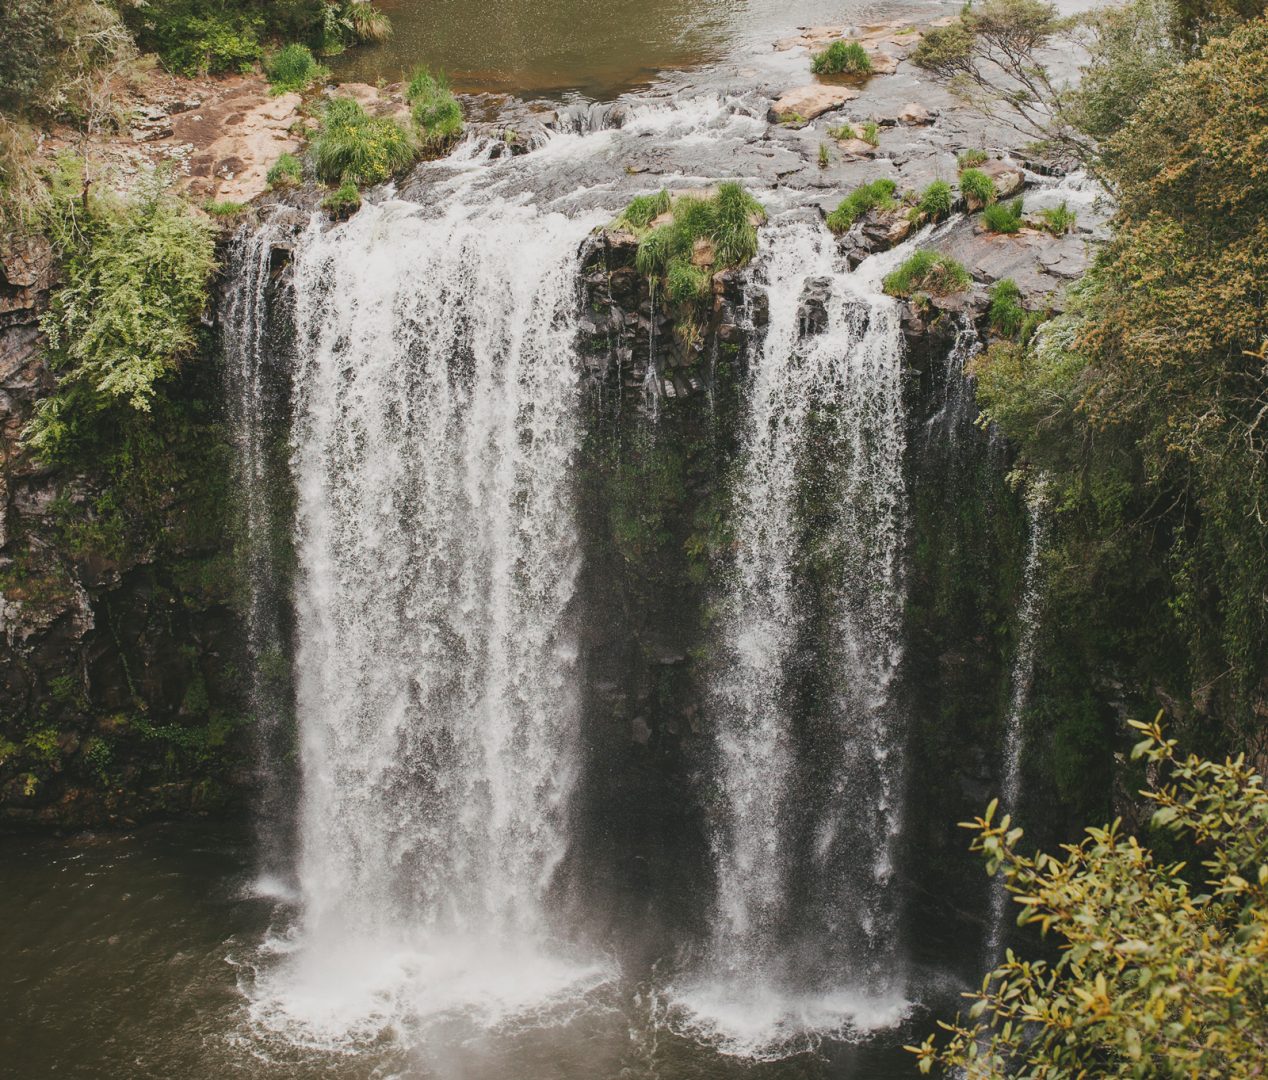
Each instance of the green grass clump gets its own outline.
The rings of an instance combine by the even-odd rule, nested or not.
[[[338,188],[324,199],[321,204],[334,218],[341,220],[350,216],[361,207],[361,196],[356,184],[350,180],[345,180]]]
[[[991,329],[1000,336],[1013,337],[1020,332],[1027,315],[1026,311],[1021,302],[1021,291],[1012,279],[1005,278],[997,282],[990,290],[990,306],[988,312],[988,318]]]
[[[1063,235],[1073,230],[1077,222],[1077,214],[1069,209],[1067,203],[1063,202],[1059,207],[1045,209],[1040,211],[1039,216],[1045,230],[1057,236]]]
[[[966,290],[973,280],[966,269],[954,259],[936,251],[922,250],[916,252],[883,279],[883,289],[886,294],[898,297],[909,297],[918,291],[935,296],[942,296]]]
[[[858,136],[865,142],[874,147],[879,144],[879,127],[875,121],[868,121],[862,125]]]
[[[350,0],[344,7],[344,19],[355,41],[366,43],[380,43],[385,41],[392,35],[392,27],[389,17],[367,0]]]
[[[612,227],[623,227],[635,232],[639,232],[648,228],[653,220],[669,211],[672,201],[668,191],[664,189],[653,194],[636,196],[614,222]]]
[[[858,138],[858,134],[850,123],[846,122],[834,127],[827,128],[827,133],[831,138],[842,141],[854,140]]]
[[[820,168],[826,168],[830,163],[830,155],[826,144],[820,143],[818,150],[818,164]]]
[[[765,213],[760,203],[738,183],[728,182],[720,184],[712,198],[680,197],[668,207],[673,219],[649,231],[641,239],[636,256],[636,269],[653,280],[663,278],[669,298],[679,304],[693,303],[706,296],[714,273],[721,269],[742,266],[753,258],[757,250],[756,222],[763,220]],[[635,219],[648,223],[666,212],[668,193],[663,192],[634,200],[623,216],[627,222],[632,209]],[[697,267],[692,260],[699,241],[707,241],[713,252],[712,267]]]
[[[897,204],[893,197],[897,187],[896,183],[891,179],[883,178],[861,186],[848,196],[827,217],[826,224],[833,233],[844,233],[864,213],[871,209],[892,210],[896,208]]]
[[[461,107],[451,90],[443,74],[433,75],[426,66],[420,66],[415,71],[407,88],[406,97],[411,106],[412,115],[424,147],[433,151],[448,148],[463,132],[463,116]]]
[[[953,202],[953,194],[950,185],[943,181],[939,180],[931,183],[923,191],[915,208],[918,215],[922,218],[929,221],[937,221],[946,217],[950,214]]]
[[[972,168],[977,168],[989,160],[989,156],[985,150],[979,149],[969,149],[960,153],[957,157],[957,163],[960,170],[964,170]]]
[[[976,168],[968,168],[961,172],[959,178],[959,184],[961,191],[967,198],[971,198],[984,205],[989,205],[995,202],[997,194],[994,182],[987,174]]]
[[[1012,234],[1020,230],[1022,223],[1022,202],[1020,198],[1007,203],[996,203],[985,208],[982,214],[982,221],[987,230],[995,233]]]
[[[266,177],[268,185],[273,188],[297,186],[302,182],[302,164],[299,158],[289,153],[283,153],[269,170]]]
[[[391,118],[371,117],[355,100],[340,98],[330,102],[323,111],[322,130],[313,143],[313,158],[318,177],[329,183],[342,183],[347,179],[361,186],[386,181],[412,164],[416,156],[416,146],[410,134]]]
[[[269,58],[265,64],[265,73],[270,85],[270,92],[275,95],[287,92],[305,90],[314,82],[328,75],[328,70],[318,64],[309,48],[301,44],[289,44]]]
[[[865,49],[860,43],[853,41],[838,40],[814,56],[812,62],[812,71],[816,74],[862,74],[871,73],[872,63]]]
[[[249,207],[245,203],[230,201],[208,201],[203,204],[202,209],[211,216],[218,217],[234,217],[246,211]]]

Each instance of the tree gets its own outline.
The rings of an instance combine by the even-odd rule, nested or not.
[[[1132,725],[1144,734],[1132,756],[1145,762],[1152,784],[1142,794],[1157,806],[1151,823],[1204,853],[1202,883],[1193,885],[1185,862],[1163,863],[1118,823],[1089,831],[1083,843],[1064,846],[1062,855],[1023,856],[1018,847],[1023,833],[1005,816],[995,821],[996,803],[967,827],[977,831],[972,847],[985,856],[989,873],[1000,873],[1020,911],[1018,922],[1061,940],[1058,960],[1024,960],[1009,951],[1004,963],[986,977],[965,1017],[941,1025],[950,1036],[940,1043],[935,1035],[913,1048],[921,1071],[963,1069],[970,1080],[1009,1076],[1032,1080],[1083,1077],[1145,1077],[1227,1078],[1261,1076],[1268,1065],[1268,796],[1261,777],[1240,757],[1219,763],[1193,756],[1181,758],[1156,722]]]

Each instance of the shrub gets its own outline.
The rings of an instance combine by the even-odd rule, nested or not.
[[[850,123],[845,122],[835,127],[831,127],[827,129],[827,134],[832,138],[842,141],[854,140],[858,138],[858,134]]]
[[[1077,223],[1077,214],[1069,209],[1067,203],[1063,202],[1059,207],[1045,209],[1040,211],[1039,216],[1044,228],[1054,235],[1063,235],[1072,231]]]
[[[862,125],[859,136],[863,141],[874,147],[879,144],[879,129],[876,121],[867,121]]]
[[[990,291],[990,303],[988,318],[992,330],[1001,336],[1012,337],[1019,334],[1026,318],[1027,313],[1021,302],[1021,291],[1014,281],[1006,278],[997,282]]]
[[[209,201],[204,203],[202,209],[208,214],[214,217],[231,217],[236,216],[248,210],[247,204],[233,201]]]
[[[939,180],[933,182],[926,187],[922,193],[915,209],[918,215],[929,221],[937,221],[948,216],[951,211],[953,203],[953,194],[950,185],[943,181]]]
[[[356,184],[350,180],[345,180],[339,187],[322,201],[322,207],[327,210],[334,219],[343,220],[355,213],[361,207],[361,196]]]
[[[827,216],[827,226],[833,233],[841,233],[849,229],[856,219],[870,209],[893,210],[897,205],[893,197],[897,187],[893,180],[883,178],[861,186],[839,204],[837,208]]]
[[[672,301],[679,304],[686,304],[700,299],[709,293],[712,279],[712,275],[707,269],[695,266],[684,259],[676,259],[670,263],[666,276],[666,293]]]
[[[1022,226],[1022,199],[1017,199],[1007,203],[996,203],[986,207],[982,214],[982,222],[988,231],[996,233],[1009,234],[1016,233]]]
[[[318,64],[309,48],[299,44],[289,44],[268,59],[265,65],[265,72],[273,94],[304,90],[315,81],[329,74],[327,70]]]
[[[213,228],[167,191],[164,178],[156,175],[132,201],[120,202],[103,195],[89,196],[86,207],[77,167],[67,164],[55,181],[47,229],[63,258],[64,284],[54,292],[42,325],[48,339],[49,363],[57,378],[57,388],[40,403],[24,434],[27,444],[45,460],[57,460],[91,438],[104,414],[147,413],[161,383],[195,347],[195,322],[204,307],[215,262]]]
[[[302,164],[299,158],[289,153],[283,153],[269,170],[266,178],[269,186],[275,188],[296,186],[303,182]]]
[[[953,259],[941,253],[927,250],[921,250],[914,253],[897,268],[883,279],[883,291],[891,296],[908,297],[919,291],[935,296],[947,295],[967,289],[973,280],[962,265]]]
[[[615,227],[625,226],[637,232],[648,228],[653,220],[669,211],[672,201],[668,191],[663,189],[655,194],[635,196],[614,223]]]
[[[719,185],[714,201],[716,214],[712,238],[719,263],[725,266],[741,266],[750,261],[757,253],[758,240],[754,222],[765,221],[765,212],[760,202],[737,182],[726,182]]]
[[[908,1047],[926,1075],[937,1067],[947,1075],[1048,1077],[1250,1077],[1260,1070],[1268,1015],[1268,872],[1263,865],[1268,842],[1268,790],[1243,755],[1219,763],[1192,755],[1183,758],[1155,724],[1131,724],[1144,736],[1131,755],[1144,761],[1149,788],[1141,793],[1156,806],[1149,827],[1166,849],[1202,852],[1201,870],[1159,858],[1118,823],[1088,830],[1082,843],[1063,846],[1059,855],[1020,853],[1023,834],[1006,815],[996,819],[996,803],[967,827],[975,831],[972,848],[984,857],[988,874],[999,874],[1016,904],[1018,925],[1034,927],[1058,943],[1033,962],[1011,953],[969,997],[974,1003],[954,1024],[944,1024],[946,1042],[931,1037],[918,1047]]]
[[[406,93],[422,143],[428,149],[437,150],[449,146],[463,131],[463,117],[461,107],[451,91],[443,75],[434,75],[424,66],[420,66],[413,74]]]
[[[994,203],[997,197],[996,189],[993,181],[987,174],[976,168],[967,168],[959,174],[959,184],[961,191],[966,197],[974,200],[984,206]]]
[[[411,135],[391,118],[371,117],[355,100],[339,98],[330,102],[323,111],[322,130],[313,143],[313,158],[318,177],[327,182],[340,183],[349,180],[359,185],[383,182],[407,168],[416,158],[416,148]]]
[[[961,171],[980,166],[989,160],[989,156],[985,150],[979,149],[968,149],[957,155],[957,162],[958,166]]]
[[[34,227],[46,210],[48,199],[46,187],[40,175],[34,133],[27,124],[19,120],[11,120],[0,113],[0,238],[9,230]]]
[[[872,72],[872,63],[867,52],[859,42],[853,41],[837,40],[812,58],[812,71],[816,74],[864,74]]]
[[[261,34],[265,31],[265,19],[258,12],[243,7],[203,3],[198,0],[153,0],[145,5],[127,5],[123,9],[142,49],[157,52],[168,69],[183,75],[249,71],[262,56]]]

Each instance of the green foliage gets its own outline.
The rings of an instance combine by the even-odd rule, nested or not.
[[[337,189],[324,198],[321,204],[336,220],[343,220],[355,213],[361,207],[361,196],[356,184],[350,180],[345,180]]]
[[[812,71],[816,74],[866,74],[872,71],[872,62],[865,48],[857,41],[836,40],[823,51],[814,55],[812,62]]]
[[[989,161],[989,154],[983,149],[969,149],[957,154],[957,164],[960,171],[979,167]]]
[[[972,278],[962,265],[950,257],[938,252],[927,250],[921,250],[914,253],[883,279],[884,292],[892,296],[909,297],[918,292],[934,296],[944,296],[965,290],[972,284]]]
[[[859,136],[861,140],[874,147],[879,144],[879,127],[875,121],[867,121],[862,126],[859,132]]]
[[[994,182],[987,174],[976,168],[969,168],[961,172],[959,176],[959,186],[965,197],[985,206],[995,202],[997,194]]]
[[[249,210],[249,206],[244,203],[229,201],[209,201],[204,203],[202,209],[208,214],[214,217],[235,217]]]
[[[299,158],[289,153],[283,153],[270,169],[267,174],[267,181],[270,187],[277,188],[297,186],[303,182],[303,171],[302,164]]]
[[[652,277],[668,275],[674,263],[690,263],[697,243],[704,240],[712,249],[715,269],[745,265],[757,252],[756,221],[764,220],[764,209],[739,183],[728,182],[719,185],[717,192],[712,198],[681,197],[671,204],[672,221],[649,232],[641,239],[635,263],[640,272]],[[643,204],[638,214],[646,213],[650,204]]]
[[[936,1035],[911,1050],[924,1074],[936,1067],[980,1077],[1228,1077],[1253,1075],[1263,1057],[1268,1019],[1268,797],[1262,778],[1240,757],[1218,763],[1192,755],[1182,758],[1156,722],[1132,725],[1144,735],[1132,754],[1147,763],[1151,785],[1142,794],[1156,806],[1151,827],[1204,854],[1201,886],[1191,885],[1186,864],[1161,862],[1134,836],[1124,835],[1120,823],[1088,830],[1083,843],[1064,846],[1061,856],[1021,854],[1022,832],[1005,816],[995,821],[996,803],[967,827],[976,832],[972,847],[984,856],[989,874],[999,873],[1019,908],[1018,923],[1058,939],[1058,960],[1024,960],[1009,951],[1005,962],[987,976],[966,1014],[942,1028],[949,1034],[940,1046]]]
[[[845,141],[853,140],[859,137],[853,126],[849,122],[844,122],[839,125],[827,128],[827,134],[836,140]]]
[[[648,228],[653,220],[669,211],[673,201],[667,190],[663,189],[655,194],[635,196],[614,223],[614,227],[625,227],[637,233]]]
[[[10,231],[20,231],[37,227],[47,210],[48,200],[47,188],[40,174],[34,133],[25,122],[11,119],[0,113],[0,238]]]
[[[1072,231],[1077,223],[1077,214],[1069,209],[1067,203],[1063,201],[1059,207],[1045,208],[1038,213],[1045,230],[1057,236],[1064,235]]]
[[[312,151],[318,178],[330,183],[352,182],[358,186],[383,182],[406,169],[416,159],[416,147],[409,133],[392,119],[370,116],[358,102],[348,98],[337,98],[329,103],[323,111],[321,131],[313,142]]]
[[[669,265],[666,275],[666,293],[671,301],[678,304],[687,304],[703,299],[710,291],[712,276],[708,269],[697,267],[682,259],[674,259]]]
[[[826,144],[820,143],[818,150],[818,164],[820,168],[826,168],[830,163],[830,155]]]
[[[209,3],[198,0],[152,0],[144,5],[126,6],[123,11],[142,49],[158,53],[169,69],[181,75],[250,71],[263,55],[262,35],[265,31],[265,15],[252,5],[224,0]]]
[[[938,221],[950,215],[953,203],[953,194],[950,185],[940,180],[929,184],[921,194],[915,209],[918,215],[928,221]]]
[[[342,7],[352,37],[358,42],[379,43],[386,41],[392,35],[392,27],[389,17],[368,0],[351,0]]]
[[[63,257],[64,282],[53,294],[42,325],[48,339],[50,366],[58,378],[55,390],[41,401],[25,433],[26,443],[44,459],[60,459],[89,435],[107,414],[149,412],[160,384],[195,347],[194,323],[204,307],[215,262],[212,230],[167,190],[157,175],[131,202],[117,202],[103,195],[80,198],[72,167],[55,188],[48,226]]]
[[[425,148],[434,151],[445,149],[454,142],[463,130],[463,117],[461,107],[451,91],[444,75],[434,75],[425,67],[419,67],[415,71],[408,86],[406,94],[421,141]]]
[[[995,203],[986,207],[981,214],[982,223],[989,232],[1009,234],[1018,232],[1022,225],[1023,206],[1021,198],[1005,203]]]
[[[1021,300],[1021,291],[1012,279],[1001,279],[990,290],[990,303],[988,317],[991,328],[994,332],[1006,337],[1013,337],[1019,334],[1026,317],[1026,312]]]
[[[840,203],[837,208],[827,216],[826,224],[833,233],[844,233],[861,215],[870,210],[892,211],[897,208],[897,203],[893,197],[897,189],[896,183],[887,177],[860,186]]]
[[[314,82],[329,75],[328,70],[318,64],[309,48],[300,44],[289,44],[269,58],[265,65],[265,72],[273,94],[305,90]]]

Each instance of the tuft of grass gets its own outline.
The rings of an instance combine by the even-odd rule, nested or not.
[[[831,138],[842,141],[858,139],[858,135],[853,126],[847,122],[835,127],[831,127],[827,129],[827,133]]]
[[[295,155],[288,153],[283,153],[269,170],[266,177],[268,185],[272,188],[279,188],[297,186],[302,182],[302,163]]]
[[[637,232],[647,229],[654,220],[670,210],[672,200],[667,190],[663,189],[653,194],[636,196],[614,222],[614,226],[623,226]]]
[[[265,73],[270,85],[270,93],[274,95],[288,92],[305,90],[314,82],[329,75],[329,71],[317,62],[309,48],[301,44],[290,44],[271,56],[265,63]]]
[[[1022,223],[1022,200],[1019,198],[1007,203],[996,203],[986,207],[982,214],[982,221],[987,230],[995,233],[1012,234],[1020,230]]]
[[[1063,235],[1072,231],[1077,223],[1077,214],[1069,209],[1067,203],[1063,202],[1059,207],[1041,210],[1039,214],[1043,227],[1047,231],[1057,236]]]
[[[432,74],[426,66],[419,66],[413,73],[406,94],[420,138],[425,148],[434,152],[448,148],[463,132],[463,116],[461,106],[452,92],[443,73]]]
[[[972,279],[966,269],[955,260],[941,253],[927,250],[921,250],[914,253],[898,267],[883,279],[883,290],[889,295],[899,297],[909,297],[919,291],[933,296],[943,296],[962,291],[970,286]]]
[[[875,121],[868,121],[862,125],[858,136],[865,142],[874,147],[879,144],[879,127]]]
[[[984,205],[988,206],[996,201],[997,193],[993,180],[986,174],[977,168],[968,168],[961,172],[959,178],[959,185],[962,193],[968,198],[974,199]]]
[[[392,26],[389,17],[368,0],[350,0],[344,10],[344,17],[352,35],[360,43],[382,43],[392,35]]]
[[[825,168],[829,166],[830,162],[830,157],[827,145],[821,142],[818,149],[818,164],[820,168]]]
[[[344,220],[361,208],[361,196],[356,184],[350,180],[345,180],[340,186],[322,201],[322,208],[327,210],[335,220]]]
[[[939,180],[931,183],[924,189],[915,208],[917,214],[926,221],[937,221],[946,217],[950,214],[953,202],[953,194],[950,185],[943,181]]]
[[[866,74],[872,72],[872,63],[867,52],[861,44],[855,41],[837,40],[812,58],[812,71],[816,74]]]
[[[1011,338],[1019,334],[1027,317],[1027,313],[1021,302],[1021,291],[1012,279],[1005,278],[997,282],[990,290],[990,306],[988,312],[988,319],[991,329],[999,335]]]
[[[245,212],[248,208],[247,204],[233,201],[208,201],[203,204],[202,209],[211,216],[218,217],[233,217]]]
[[[676,259],[670,263],[666,275],[666,292],[671,301],[678,304],[687,304],[701,300],[710,293],[712,274],[708,269],[696,266],[684,259]]]
[[[861,186],[843,200],[827,217],[827,226],[834,233],[844,233],[864,213],[871,209],[892,210],[896,208],[897,204],[893,197],[898,185],[891,179],[883,178]]]
[[[735,182],[720,183],[714,200],[716,215],[712,238],[719,263],[725,266],[741,266],[750,261],[757,253],[757,236],[755,224],[765,220],[766,215],[761,203],[740,184]]]
[[[349,180],[358,185],[383,182],[407,168],[416,159],[417,149],[411,134],[390,118],[371,117],[357,102],[346,98],[338,98],[330,102],[323,111],[321,131],[313,143],[313,158],[318,177],[329,183],[342,183]]]
[[[978,167],[985,163],[990,157],[984,149],[969,149],[960,153],[957,157],[957,163],[960,170],[964,170]]]

